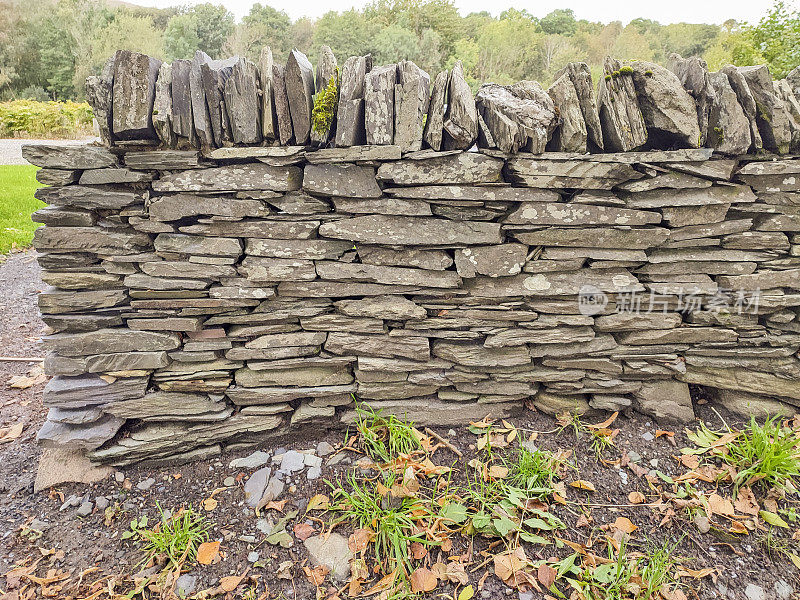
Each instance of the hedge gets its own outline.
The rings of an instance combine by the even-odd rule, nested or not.
[[[78,137],[92,134],[92,123],[93,115],[91,107],[87,103],[65,102],[42,102],[31,100],[15,100],[7,102],[0,103],[0,137],[18,137],[29,136],[52,137]]]

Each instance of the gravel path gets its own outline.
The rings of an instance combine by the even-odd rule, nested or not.
[[[88,138],[73,140],[57,140],[35,139],[0,139],[0,165],[22,165],[29,164],[22,156],[21,149],[23,145],[34,144],[51,144],[74,145],[88,143],[96,140],[97,138],[90,137]]]

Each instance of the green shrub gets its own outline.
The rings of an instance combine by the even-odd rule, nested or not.
[[[330,79],[327,87],[316,94],[314,98],[314,104],[312,112],[312,125],[313,131],[320,135],[325,135],[331,128],[336,111],[338,100],[338,67],[334,75]]]
[[[7,102],[0,103],[0,137],[19,137],[25,135],[45,137],[68,137],[88,135],[92,134],[92,123],[93,115],[91,107],[87,103],[65,102],[41,102],[33,100],[15,100]]]

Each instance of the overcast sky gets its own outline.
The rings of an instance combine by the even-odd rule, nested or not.
[[[530,1],[518,0],[454,0],[462,16],[474,12],[487,10],[496,16],[508,7],[525,8],[535,16],[540,17],[557,8],[572,8],[577,18],[606,23],[617,20],[627,23],[633,18],[642,17],[655,20],[664,24],[676,22],[705,23],[721,23],[730,18],[740,21],[757,22],[772,4],[771,0],[661,0],[646,2],[635,2],[628,0],[540,0],[533,5]],[[363,7],[367,0],[262,0],[262,2],[288,13],[293,20],[305,16],[316,18],[330,10],[339,11]],[[222,3],[239,18],[246,14],[254,1],[248,0],[209,0],[215,3]],[[162,8],[173,5],[198,2],[203,0],[128,0],[137,4]]]

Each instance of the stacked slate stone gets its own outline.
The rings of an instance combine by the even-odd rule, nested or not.
[[[284,69],[265,51],[257,68],[243,60],[215,61],[203,55],[166,66],[134,53],[118,53],[91,87],[108,146],[29,146],[23,150],[43,184],[35,243],[47,288],[38,299],[48,334],[44,402],[51,412],[38,437],[43,444],[85,449],[94,461],[117,464],[199,458],[307,426],[330,427],[352,423],[356,399],[425,424],[449,425],[517,415],[526,405],[548,413],[635,409],[663,420],[686,421],[694,417],[688,384],[707,386],[730,409],[743,413],[788,412],[800,405],[800,160],[754,149],[786,150],[777,107],[789,114],[781,94],[796,94],[797,76],[768,88],[759,67],[708,73],[700,61],[673,59],[675,73],[643,62],[629,68],[610,60],[595,101],[587,68],[570,64],[547,91],[534,82],[482,87],[473,101],[459,64],[432,79],[408,61],[395,67],[373,67],[368,56],[348,59],[340,71],[341,89],[334,128],[311,135],[314,75],[306,58],[294,51]],[[726,151],[695,147],[718,126]],[[336,76],[335,58],[326,52],[326,79]],[[313,149],[311,140],[335,146]],[[162,101],[170,88],[171,109]]]

